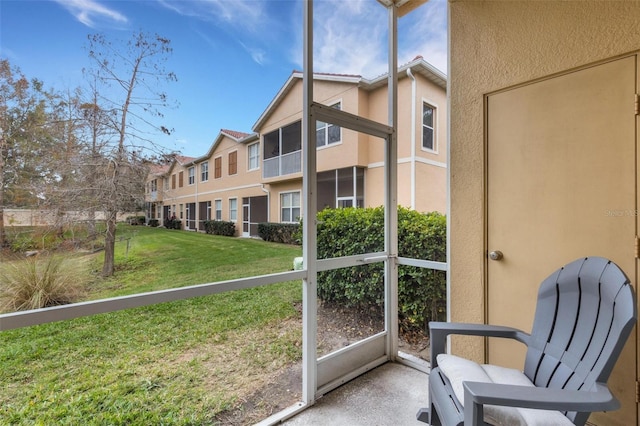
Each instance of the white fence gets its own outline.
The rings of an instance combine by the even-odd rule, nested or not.
[[[50,226],[56,224],[56,212],[49,210],[19,209],[4,209],[4,227],[11,227],[42,226]],[[88,212],[82,211],[68,211],[64,213],[63,219],[66,223],[87,221],[89,218]],[[124,221],[127,217],[137,215],[144,216],[144,213],[123,213],[118,215],[117,221]],[[104,212],[95,212],[95,221],[105,221],[105,216]]]

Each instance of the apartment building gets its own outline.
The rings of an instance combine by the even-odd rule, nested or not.
[[[222,129],[207,153],[197,158],[177,156],[171,165],[152,169],[147,180],[147,213],[150,218],[164,219],[173,216],[182,220],[184,229],[203,230],[203,221],[215,219],[236,222],[237,235],[252,236],[257,234],[257,224],[261,222],[296,222],[305,214],[302,210],[302,72],[294,71],[255,123],[250,134]],[[421,56],[399,68],[398,95],[398,204],[423,212],[434,211],[446,212],[446,170],[447,166],[446,127],[446,76],[429,64]],[[316,126],[318,207],[375,207],[383,204],[383,169],[384,145],[382,140],[320,121]],[[314,94],[317,102],[383,123],[387,123],[387,74],[370,80],[357,75],[314,74]]]

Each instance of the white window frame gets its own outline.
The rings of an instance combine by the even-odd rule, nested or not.
[[[247,166],[249,171],[256,170],[260,169],[260,146],[259,142],[251,144],[247,146],[247,154],[248,162]],[[255,149],[255,155],[252,155],[252,149]],[[255,162],[255,164],[252,168],[252,162]]]
[[[229,198],[228,202],[229,204],[229,221],[233,222],[237,222],[238,203],[238,199],[234,197],[235,198]]]
[[[323,135],[322,140],[323,141],[322,145],[317,145],[321,141],[320,137],[316,136],[316,148],[318,149],[322,149],[340,144],[342,143],[342,128],[336,125],[327,123],[320,121],[316,121],[316,134],[317,136],[319,131],[322,131]],[[333,142],[329,143],[329,128],[334,127],[338,127],[340,135],[338,141]],[[342,109],[342,101],[338,101],[330,105],[331,108]]]
[[[297,223],[302,214],[301,205],[301,195],[300,191],[289,191],[280,193],[280,211],[279,218],[281,223]],[[283,212],[288,209],[290,220],[284,220]],[[293,197],[294,193],[298,195],[298,204],[296,207],[293,202]],[[288,197],[292,200],[286,204],[285,202]],[[298,211],[298,215],[293,214],[296,208]]]
[[[201,182],[205,182],[209,180],[209,163],[210,162],[206,161],[200,164],[200,166]]]
[[[215,213],[214,220],[218,220],[218,221],[222,220],[222,199],[215,199],[214,202],[214,211]]]
[[[434,103],[430,102],[427,100],[423,99],[422,103],[421,116],[421,133],[420,131],[421,139],[421,149],[426,152],[437,153],[438,149],[436,129],[437,109]],[[425,106],[431,108],[433,112],[432,115],[432,126],[425,125],[424,120],[424,110]],[[432,133],[432,148],[425,147],[424,132],[425,127],[431,129]]]
[[[188,185],[194,185],[195,183],[195,166],[193,166],[188,168]]]

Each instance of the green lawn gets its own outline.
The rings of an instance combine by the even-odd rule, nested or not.
[[[48,425],[55,424],[120,424],[187,425],[216,424],[216,415],[240,402],[254,390],[264,384],[273,372],[300,359],[301,331],[294,303],[301,301],[301,282],[289,282],[268,286],[9,331],[0,333],[0,424]],[[94,299],[290,270],[293,257],[301,255],[301,248],[253,240],[221,237],[196,233],[141,227],[123,227],[118,234],[129,239],[117,243],[117,276],[107,280],[97,280],[91,285],[89,298]],[[93,265],[98,271],[101,259],[98,253]]]

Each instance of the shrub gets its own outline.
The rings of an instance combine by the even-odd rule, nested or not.
[[[337,209],[326,209],[318,214],[317,246],[319,259],[329,258],[384,251],[384,211],[382,207],[362,209],[351,208]],[[446,275],[444,271],[438,271],[401,265],[398,269],[399,285],[399,312],[401,323],[405,328],[420,328],[425,330],[429,320],[441,320],[445,318],[446,284]],[[384,302],[384,268],[382,264],[377,263],[322,272],[318,273],[318,296],[325,301],[337,302],[349,307],[368,308],[374,306],[381,306]],[[424,214],[400,207],[398,213],[398,242],[399,256],[438,261],[445,261],[446,251],[446,217],[436,212]]]
[[[204,221],[204,227],[207,234],[226,236],[234,237],[235,233],[235,222],[224,221],[210,220],[208,221]]]
[[[85,263],[77,259],[69,260],[61,256],[48,256],[43,258],[39,257],[33,257],[6,263],[0,270],[0,311],[14,311],[35,309],[72,303],[80,299],[84,294],[88,276],[84,268]]]
[[[33,237],[32,232],[23,232],[21,233],[17,233],[13,236],[9,236],[8,243],[12,251],[17,252],[22,252],[35,249],[41,247],[38,243]]]
[[[148,226],[153,227],[158,227],[159,225],[159,220],[157,219],[149,219],[148,224]]]
[[[265,241],[275,242],[289,244],[300,244],[300,224],[294,223],[278,223],[264,222],[258,224],[258,235]]]
[[[182,221],[178,219],[165,219],[164,224],[165,228],[170,229],[176,229],[181,230],[182,228]]]
[[[144,225],[146,220],[145,216],[128,216],[126,219],[127,223],[130,225]]]

